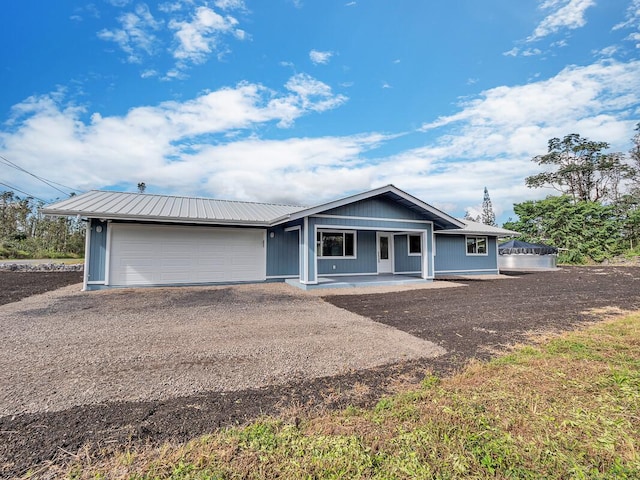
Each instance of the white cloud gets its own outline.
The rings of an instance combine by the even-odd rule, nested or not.
[[[552,191],[526,189],[523,178],[540,170],[530,159],[546,151],[548,139],[575,132],[591,139],[609,141],[615,150],[627,150],[640,109],[640,61],[627,62],[601,61],[591,65],[567,67],[554,76],[523,85],[501,86],[483,91],[475,98],[461,103],[457,112],[424,125],[422,131],[411,134],[425,138],[422,147],[402,150],[396,154],[375,157],[375,153],[386,151],[395,137],[374,132],[345,136],[310,138],[260,138],[275,124],[286,128],[302,116],[341,106],[347,99],[332,92],[329,86],[306,74],[293,75],[279,93],[257,84],[245,83],[207,93],[187,101],[175,101],[133,108],[123,116],[102,116],[96,113],[87,121],[84,109],[62,105],[59,92],[29,99],[14,107],[12,120],[0,129],[0,155],[19,160],[25,168],[41,173],[47,167],[47,178],[86,189],[130,183],[132,191],[139,180],[170,193],[206,195],[221,198],[306,204],[332,199],[347,193],[392,183],[443,210],[462,216],[465,207],[477,205],[487,185],[497,214],[508,211],[513,203],[544,196]],[[16,183],[30,191],[37,186],[24,179]],[[274,189],[272,185],[287,185],[287,189]],[[51,192],[39,195],[47,199]]]
[[[627,40],[637,42],[635,46],[637,47],[635,48],[640,48],[640,33],[633,33],[627,37]]]
[[[628,28],[635,28],[636,31],[628,35],[624,40],[634,42],[636,48],[640,48],[640,0],[633,0],[628,7],[625,16],[625,21],[618,24],[613,27],[613,30],[616,30]]]
[[[358,3],[355,1],[351,1],[347,3],[344,5],[348,7],[353,6],[354,6]]]
[[[461,112],[451,116],[438,118],[435,122],[423,125],[423,129],[427,130],[459,122],[467,122],[479,128],[489,125],[512,130],[516,127],[531,125],[556,125],[569,128],[571,124],[583,117],[588,118],[598,112],[603,113],[617,110],[622,107],[627,108],[640,100],[640,60],[627,63],[609,62],[598,62],[585,67],[569,66],[552,78],[524,85],[511,87],[501,86],[483,92],[479,98],[463,103]]]
[[[613,27],[613,30],[618,30],[624,28],[630,27],[634,27],[638,28],[640,23],[640,0],[632,0],[627,9],[625,16],[625,21],[619,23]]]
[[[321,112],[341,105],[347,98],[332,93],[329,87],[307,75],[293,76],[287,83],[285,92],[275,92],[258,84],[242,83],[232,88],[223,88],[183,102],[169,101],[153,106],[135,107],[122,116],[103,116],[98,111],[88,116],[85,109],[61,103],[61,92],[32,97],[13,107],[11,120],[0,131],[0,152],[8,158],[19,158],[22,166],[31,171],[48,170],[47,178],[84,189],[113,185],[137,178],[170,190],[191,191],[202,189],[210,194],[219,194],[210,186],[224,183],[224,177],[212,178],[222,171],[227,171],[229,180],[251,177],[252,173],[274,170],[262,179],[264,200],[274,190],[268,186],[276,183],[277,176],[305,170],[304,175],[310,175],[312,169],[334,168],[329,165],[336,161],[343,167],[369,146],[379,141],[380,136],[356,136],[333,140],[311,139],[293,139],[283,142],[254,140],[251,133],[263,124],[277,123],[282,126],[289,126],[298,118],[312,112]],[[240,131],[250,135],[227,144],[226,134]],[[241,151],[252,153],[235,164]],[[231,164],[222,157],[233,152]],[[29,179],[21,179],[20,184],[27,185]],[[317,181],[321,182],[321,173],[317,172]],[[29,188],[41,188],[36,183]],[[41,154],[46,151],[46,160]]]
[[[517,57],[517,56],[528,57],[541,55],[544,52],[538,48],[532,48],[522,49],[515,47],[510,50],[502,53],[504,56],[508,56]]]
[[[158,76],[158,72],[156,70],[152,69],[149,69],[142,71],[140,75],[141,77],[142,78],[147,78],[154,77]]]
[[[595,0],[546,0],[541,4],[540,9],[551,11],[539,24],[535,29],[531,36],[526,39],[529,42],[537,41],[549,35],[554,34],[563,29],[576,29],[586,25],[585,13],[587,9],[595,5]]]
[[[571,66],[566,68],[552,78],[518,86],[501,86],[482,92],[478,98],[462,103],[460,112],[424,125],[422,130],[436,137],[431,145],[405,152],[389,162],[388,175],[381,179],[381,183],[395,182],[402,177],[417,193],[441,190],[438,198],[446,202],[458,204],[469,198],[469,192],[488,186],[494,201],[515,202],[552,193],[543,190],[533,191],[524,187],[524,177],[537,172],[539,167],[529,160],[533,157],[546,151],[547,140],[574,132],[594,140],[603,140],[611,143],[614,149],[626,149],[634,125],[640,98],[640,60],[627,63],[600,62],[584,67]]]
[[[175,38],[177,45],[173,52],[173,57],[183,62],[204,63],[210,54],[218,50],[221,37],[226,34],[235,34],[236,38],[240,37],[244,38],[244,32],[240,35],[236,34],[238,22],[234,17],[220,15],[210,8],[202,6],[197,8],[190,21],[180,21],[172,20],[169,24],[169,28],[175,31]]]
[[[309,52],[309,57],[312,63],[316,65],[321,64],[327,64],[330,60],[333,55],[333,52],[327,51],[319,51],[314,49]]]
[[[174,66],[164,75],[158,75],[159,79],[168,80],[187,77],[185,71],[193,64],[205,63],[210,56],[223,57],[231,51],[224,41],[227,37],[242,41],[249,39],[250,35],[243,29],[239,27],[239,21],[233,16],[219,13],[209,6],[195,6],[191,0],[178,0],[160,3],[157,8],[161,19],[154,18],[148,6],[144,3],[136,5],[134,11],[124,13],[117,18],[119,28],[106,28],[96,33],[100,39],[115,43],[127,55],[126,60],[130,63],[142,63],[148,57],[159,55],[169,52],[175,61]],[[248,13],[243,0],[216,0],[213,5],[221,11],[238,11]],[[168,37],[171,45],[163,44]],[[167,29],[172,35],[166,35]]]
[[[156,49],[158,40],[156,36],[153,32],[158,30],[161,26],[161,22],[155,20],[146,4],[138,4],[134,12],[129,12],[122,15],[118,18],[121,28],[109,30],[110,29],[102,29],[97,35],[102,40],[115,42],[127,55],[127,61],[131,63],[140,63],[144,55],[152,55]]]
[[[172,13],[178,11],[179,11],[183,8],[183,4],[179,1],[175,2],[168,2],[162,3],[158,5],[158,10],[165,13]]]
[[[521,52],[521,55],[526,57],[531,56],[536,56],[542,54],[542,52],[540,49],[536,48],[531,48],[533,49],[527,49]]]
[[[71,20],[80,22],[84,20],[85,16],[96,18],[100,18],[100,12],[97,8],[95,4],[91,3],[84,6],[75,8],[74,10],[74,14],[69,17]]]
[[[601,49],[592,51],[592,53],[596,56],[606,58],[612,57],[614,55],[618,52],[618,47],[613,45]]]
[[[305,110],[311,110],[319,112],[335,108],[346,102],[347,98],[343,95],[334,95],[329,85],[319,81],[307,74],[296,74],[289,79],[285,86],[286,89],[295,94],[295,97],[288,97],[283,103],[289,107],[296,105]],[[284,126],[290,124],[284,115],[281,122]]]
[[[223,10],[246,10],[246,6],[243,0],[216,0],[214,3],[215,6]]]
[[[393,88],[388,82],[384,81],[382,83],[382,88],[385,89],[389,89]]]

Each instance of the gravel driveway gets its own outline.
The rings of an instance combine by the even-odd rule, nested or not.
[[[159,400],[190,395],[205,391],[232,391],[341,374],[404,360],[442,355],[445,351],[431,342],[336,307],[318,298],[283,284],[245,286],[123,290],[83,293],[74,285],[0,307],[3,334],[0,339],[0,416],[29,412],[52,412],[78,405],[88,405],[111,401]]]

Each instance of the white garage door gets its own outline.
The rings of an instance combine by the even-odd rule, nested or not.
[[[246,281],[261,281],[266,279],[266,259],[264,245],[264,231],[256,229],[236,229],[171,226],[154,226],[119,224],[111,224],[109,285],[157,285],[195,283]]]

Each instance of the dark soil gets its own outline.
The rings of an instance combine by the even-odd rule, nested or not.
[[[0,270],[0,305],[18,301],[24,298],[34,295],[43,293],[69,285],[83,282],[83,271],[61,272],[16,272]]]
[[[61,462],[72,460],[75,454],[86,445],[90,454],[98,456],[120,448],[172,441],[183,441],[225,426],[240,424],[265,414],[284,414],[285,421],[298,422],[298,415],[306,415],[316,410],[340,408],[350,404],[363,406],[372,405],[383,395],[393,390],[398,382],[416,385],[429,371],[444,375],[449,374],[473,358],[487,359],[508,345],[527,340],[529,333],[567,330],[599,319],[588,311],[595,308],[614,307],[629,310],[640,310],[640,267],[573,267],[554,272],[524,274],[512,279],[488,281],[463,281],[468,286],[459,288],[414,290],[397,293],[325,297],[333,304],[439,344],[450,352],[440,358],[408,362],[300,383],[227,393],[210,393],[158,402],[118,403],[76,407],[60,412],[29,414],[0,418],[0,476],[20,475],[30,468],[50,461]],[[0,276],[4,285],[17,283]]]

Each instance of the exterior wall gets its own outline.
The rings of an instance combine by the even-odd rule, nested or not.
[[[440,275],[455,274],[489,274],[498,273],[497,256],[497,237],[488,237],[488,255],[466,255],[466,235],[436,235],[435,270],[436,276]]]
[[[428,257],[427,277],[433,278],[432,249],[432,226],[430,222],[419,219],[397,219],[381,220],[383,214],[388,214],[393,211],[384,203],[381,211],[373,212],[374,218],[350,218],[342,215],[337,218],[325,214],[309,217],[306,222],[307,230],[304,234],[306,241],[306,251],[305,264],[308,269],[308,275],[301,280],[312,283],[317,281],[317,275],[377,274],[377,255],[376,232],[399,232],[426,233],[426,246],[425,251]],[[357,237],[356,259],[316,259],[316,229],[336,229],[355,230]],[[405,247],[401,255],[394,239],[394,264],[399,266],[401,270],[395,269],[397,273],[422,270],[422,256],[409,257],[406,245],[407,238],[404,236]],[[400,210],[395,210],[395,214],[402,215],[412,211],[400,206]],[[342,206],[339,210],[346,213]],[[318,271],[316,275],[316,262]]]
[[[267,277],[298,277],[300,270],[300,256],[299,252],[300,246],[300,230],[287,231],[286,228],[300,226],[302,222],[294,222],[287,224],[267,229]]]
[[[87,279],[88,282],[105,282],[106,262],[107,244],[108,222],[102,222],[98,219],[90,219],[90,237]],[[96,231],[99,225],[101,228],[101,232]]]
[[[408,256],[408,236],[404,234],[394,236],[394,273],[419,272],[421,271],[422,256]]]
[[[326,211],[325,214],[332,215],[359,217],[388,218],[421,220],[425,219],[420,214],[400,205],[392,200],[384,197],[375,197],[369,199],[356,202]]]
[[[377,273],[376,231],[356,231],[356,259],[328,258],[318,258],[318,275],[345,274]]]

